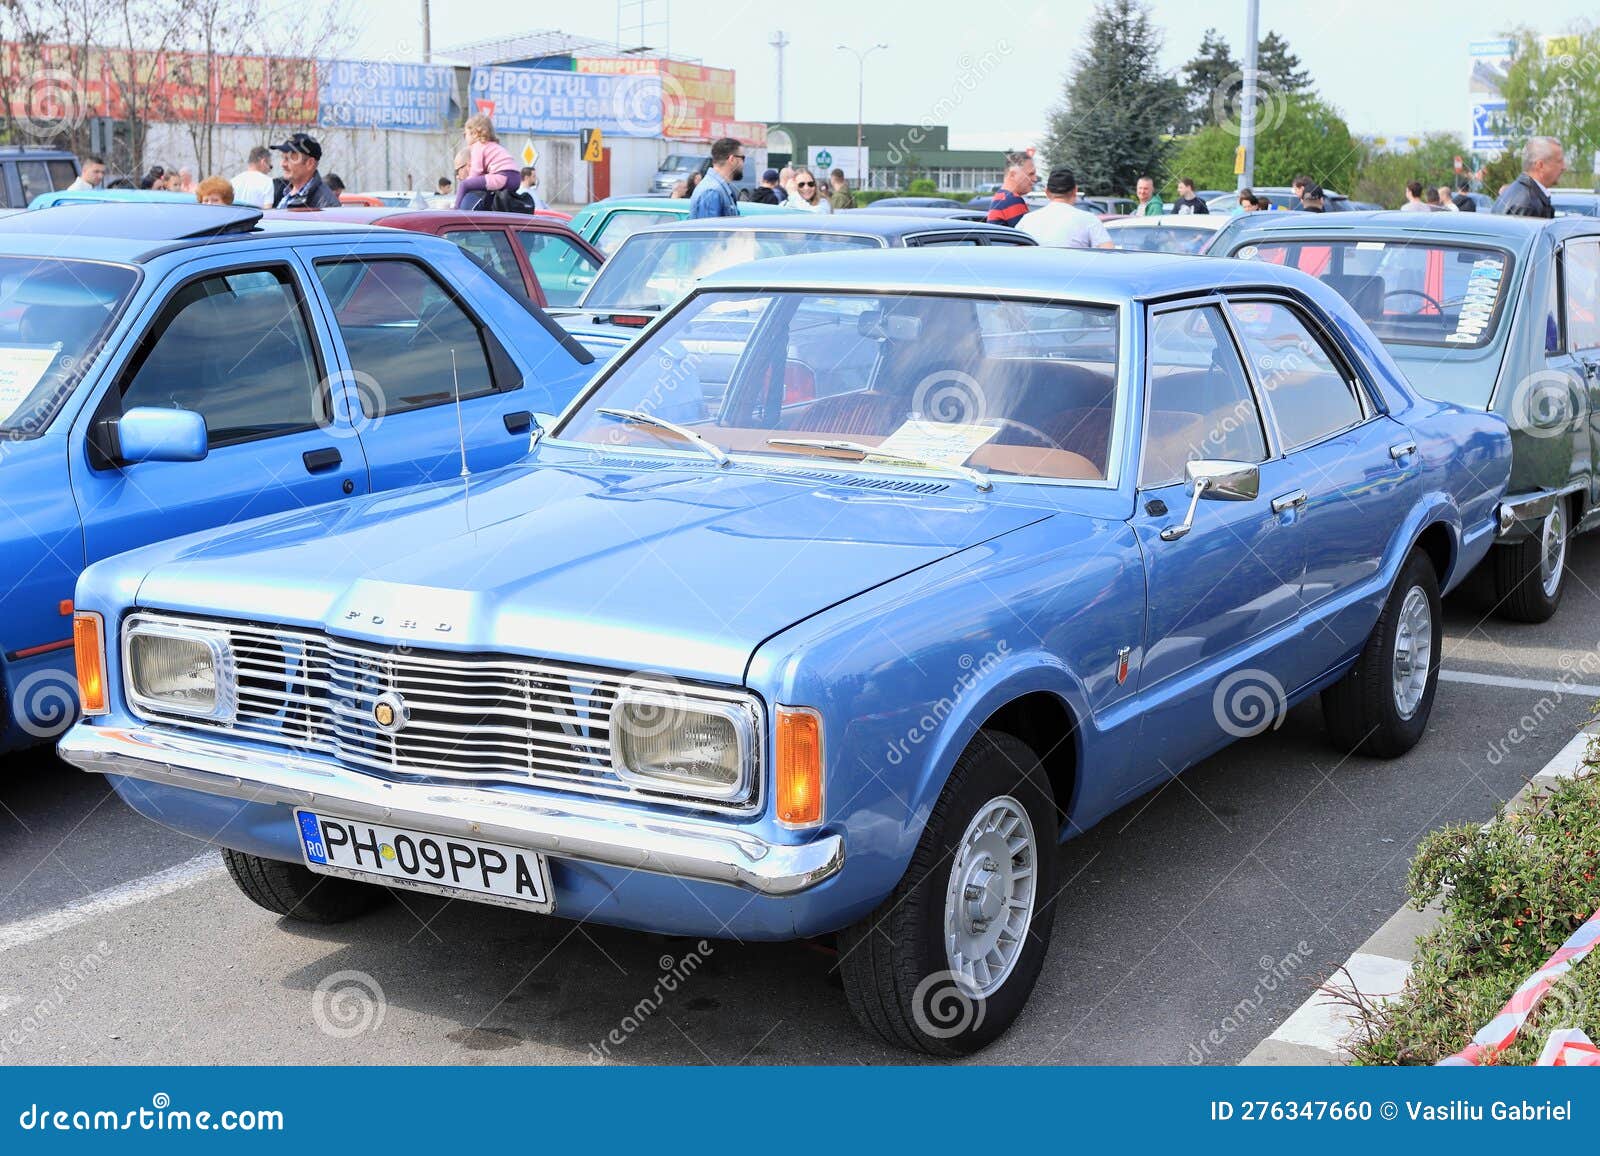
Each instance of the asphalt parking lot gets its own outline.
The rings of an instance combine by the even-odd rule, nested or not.
[[[411,895],[359,921],[324,929],[286,923],[254,907],[235,890],[211,851],[132,814],[97,777],[76,772],[43,751],[0,761],[0,1063],[904,1063],[858,1030],[830,976],[825,945],[705,945]],[[1500,622],[1470,589],[1448,599],[1445,669],[1427,739],[1402,760],[1340,759],[1325,742],[1318,705],[1298,707],[1278,730],[1237,744],[1063,848],[1062,893],[1051,952],[1030,1005],[1012,1032],[973,1062],[1132,1063],[1236,1062],[1273,1030],[1402,902],[1408,856],[1424,833],[1446,823],[1483,820],[1564,745],[1600,696],[1600,541],[1575,543],[1572,582],[1559,615],[1537,628]]]

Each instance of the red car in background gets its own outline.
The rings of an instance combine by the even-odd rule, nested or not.
[[[545,308],[576,304],[606,258],[557,218],[542,215],[448,210],[424,210],[346,206],[328,210],[292,210],[296,213],[311,212],[323,219],[384,226],[446,237],[481,260],[533,303]]]

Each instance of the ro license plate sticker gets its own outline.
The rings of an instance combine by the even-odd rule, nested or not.
[[[542,854],[509,846],[330,816],[302,810],[295,813],[305,865],[313,871],[389,886],[409,888],[542,912],[553,910],[548,864]]]

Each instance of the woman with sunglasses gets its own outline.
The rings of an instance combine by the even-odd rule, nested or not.
[[[833,209],[828,199],[822,195],[817,178],[808,168],[800,167],[795,170],[793,181],[793,189],[783,207],[817,213],[831,213]]]

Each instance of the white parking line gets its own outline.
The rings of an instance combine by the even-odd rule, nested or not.
[[[1441,669],[1439,676],[1441,681],[1474,684],[1506,688],[1533,690],[1560,694],[1587,695],[1600,698],[1600,685],[1577,683],[1565,683]]]
[[[209,851],[185,862],[141,878],[129,881],[74,901],[57,910],[8,924],[0,925],[0,954],[56,934],[113,911],[162,897],[221,875],[226,871],[216,851]]]

